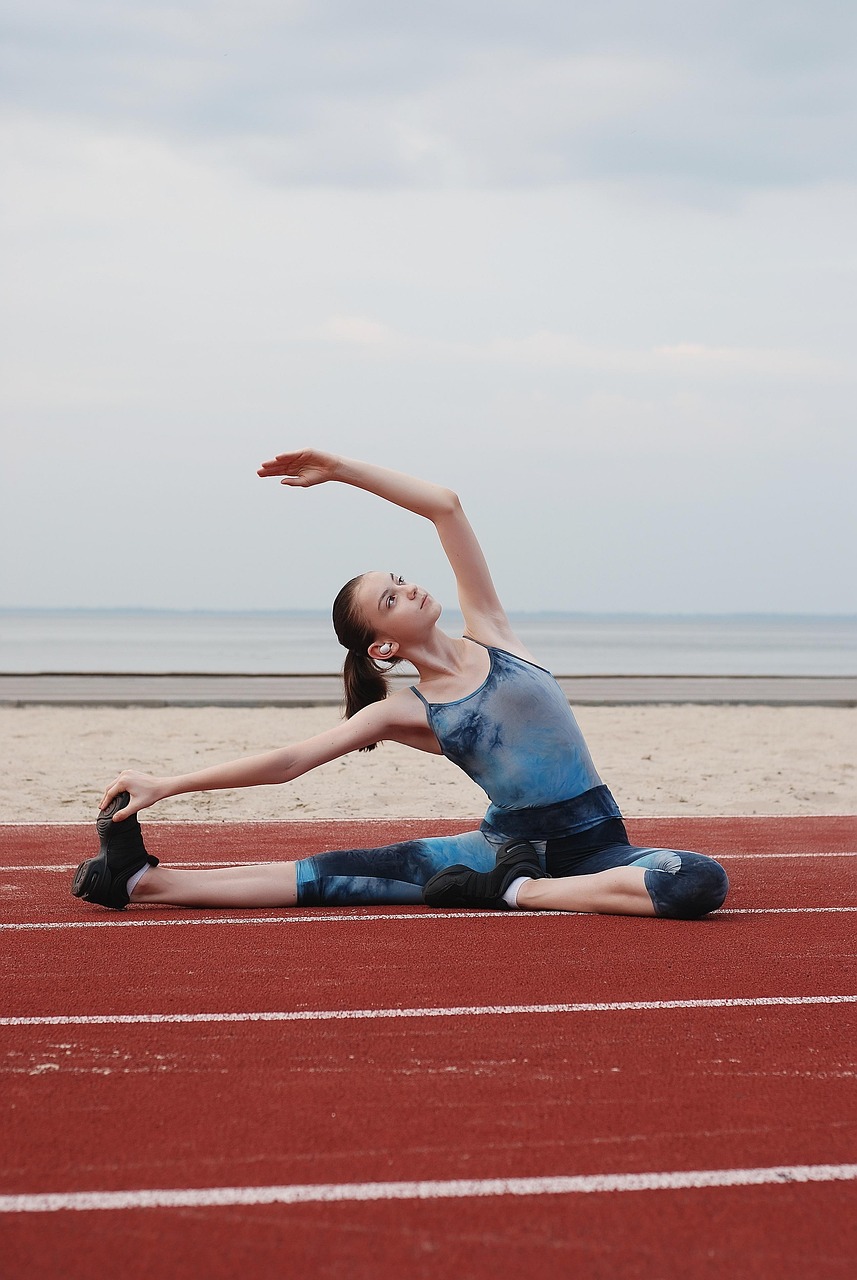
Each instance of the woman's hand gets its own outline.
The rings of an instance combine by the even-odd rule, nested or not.
[[[334,455],[311,449],[305,449],[278,454],[274,459],[262,464],[257,473],[261,477],[280,476],[282,484],[297,487],[309,487],[322,483],[338,479],[340,459]]]
[[[139,771],[124,770],[105,791],[99,806],[103,811],[114,797],[123,792],[129,792],[130,802],[113,816],[113,822],[121,821],[142,809],[149,807],[172,793],[167,779],[158,778]]]

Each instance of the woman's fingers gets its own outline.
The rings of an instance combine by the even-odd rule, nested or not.
[[[99,805],[99,809],[103,811],[115,796],[127,788],[120,777],[105,790]]]
[[[270,478],[281,477],[281,484],[305,485],[307,482],[307,473],[306,469],[293,470],[280,467],[264,467],[257,470],[257,475],[263,478]]]
[[[120,822],[138,811],[141,805],[130,799],[128,805],[116,812],[112,818],[112,822]]]
[[[105,791],[99,805],[100,811],[104,811],[114,798],[124,792],[129,793],[129,800],[127,804],[112,815],[112,821],[116,822],[121,821],[135,813],[153,801],[145,797],[142,777],[135,778],[131,771],[126,771],[117,778]]]
[[[311,459],[311,451],[305,450],[298,450],[276,455],[274,459],[266,460],[258,470],[258,474],[271,475],[297,474],[301,467]]]
[[[262,477],[280,476],[283,484],[298,487],[308,487],[334,478],[335,465],[336,459],[331,455],[315,450],[304,449],[280,454],[262,464],[256,473]]]

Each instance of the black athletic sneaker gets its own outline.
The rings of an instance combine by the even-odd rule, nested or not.
[[[444,908],[457,907],[482,908],[500,910],[508,908],[502,896],[513,881],[521,877],[537,879],[548,878],[545,871],[541,868],[536,850],[527,841],[510,841],[499,850],[494,870],[481,873],[463,865],[455,865],[444,869],[431,878],[424,887],[423,896],[427,905]]]
[[[112,822],[112,816],[129,802],[129,793],[123,792],[114,798],[97,819],[96,826],[101,845],[99,855],[80,864],[73,879],[72,892],[74,896],[116,910],[122,910],[130,902],[126,886],[130,877],[147,865],[156,866],[159,860],[146,852],[139,823],[135,814],[116,824]]]

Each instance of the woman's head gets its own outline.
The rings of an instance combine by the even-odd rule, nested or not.
[[[442,613],[441,606],[421,587],[397,574],[378,570],[365,573],[352,580],[340,592],[334,605],[334,625],[341,643],[347,648],[367,652],[371,658],[388,660],[394,655],[411,657],[424,647]]]

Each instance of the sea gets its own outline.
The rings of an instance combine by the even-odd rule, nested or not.
[[[334,638],[328,611],[236,612],[148,610],[0,610],[0,674],[47,673],[134,673],[327,674],[341,671],[343,652]],[[857,616],[748,614],[687,615],[518,613],[510,615],[515,630],[540,663],[558,675],[720,675],[857,676]],[[460,615],[446,610],[443,623],[452,634],[461,631]]]

